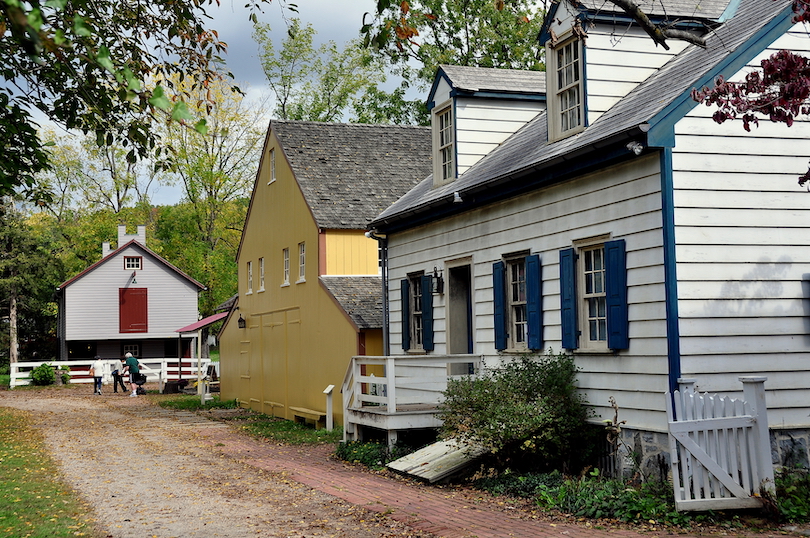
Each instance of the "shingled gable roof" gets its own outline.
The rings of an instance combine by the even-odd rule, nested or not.
[[[494,69],[464,66],[440,65],[437,72],[437,79],[444,74],[451,84],[454,90],[466,93],[476,93],[480,92],[502,94],[517,94],[529,96],[545,95],[546,87],[545,72],[513,69]]]
[[[382,303],[382,281],[380,276],[321,276],[320,280],[324,286],[353,321],[358,328],[365,329],[374,329],[381,328],[383,324]]]
[[[197,281],[163,258],[145,246],[133,239],[111,252],[100,260],[73,277],[59,285],[56,289],[61,290],[80,279],[103,264],[117,257],[119,253],[131,246],[162,264],[201,290],[207,289],[206,286]]]
[[[637,0],[636,3],[643,12],[649,16],[672,22],[680,20],[696,20],[717,21],[722,19],[727,7],[731,4],[736,4],[738,0],[687,0]],[[611,2],[603,0],[578,0],[579,5],[584,9],[594,14],[604,13],[626,15],[622,9]],[[555,3],[554,8],[559,4]]]
[[[365,229],[373,218],[431,172],[431,140],[430,129],[426,127],[285,121],[272,121],[269,128],[278,138],[318,226],[323,229]]]
[[[690,45],[580,133],[556,142],[548,143],[546,112],[543,112],[453,182],[434,189],[430,179],[422,182],[385,211],[370,226],[384,232],[409,227],[464,211],[477,204],[502,199],[548,184],[595,169],[598,155],[602,164],[631,157],[624,145],[631,140],[640,140],[645,146],[672,146],[674,123],[697,105],[690,97],[691,89],[710,85],[717,75],[731,76],[792,26],[790,4],[784,0],[741,0],[736,15],[708,36],[706,49]],[[454,193],[459,193],[464,203],[453,203]]]

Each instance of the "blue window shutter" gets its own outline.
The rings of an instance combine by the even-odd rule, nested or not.
[[[401,281],[401,296],[402,338],[402,349],[406,350],[410,349],[410,313],[409,309],[410,293],[410,283],[406,278]]]
[[[422,292],[422,317],[423,339],[423,349],[426,351],[432,351],[434,347],[433,314],[432,295],[432,276],[428,275],[421,276]]]
[[[576,254],[573,248],[560,251],[560,282],[561,304],[562,347],[566,349],[578,349],[577,307],[576,290]]]
[[[503,350],[507,348],[506,313],[506,301],[505,264],[502,260],[493,264],[493,284],[494,306],[494,318],[495,348],[498,350]]]
[[[527,303],[527,314],[528,348],[532,350],[540,350],[543,346],[543,337],[541,279],[541,268],[539,255],[531,255],[526,258],[526,281]]]
[[[607,319],[608,339],[607,345],[609,349],[627,349],[629,345],[629,330],[627,292],[626,259],[625,240],[620,240],[605,242]]]

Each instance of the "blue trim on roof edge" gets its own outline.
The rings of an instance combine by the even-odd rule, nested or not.
[[[447,74],[443,70],[441,67],[437,67],[437,72],[435,76],[430,90],[425,101],[429,112],[435,105],[434,96],[440,79],[444,78],[450,87],[452,92],[453,85]]]
[[[488,98],[504,100],[538,101],[546,101],[546,94],[537,93],[537,94],[496,92],[484,90],[482,91],[470,91],[454,88],[451,92],[451,96],[454,97],[458,96],[470,98]]]
[[[666,311],[668,380],[669,391],[673,392],[679,388],[677,379],[681,377],[680,337],[679,330],[678,291],[674,214],[674,189],[672,155],[672,149],[668,147],[662,150],[660,156],[660,168],[662,207],[662,222],[664,269],[665,275],[665,307]]]
[[[747,41],[733,52],[727,55],[711,70],[698,79],[693,87],[702,87],[712,85],[717,76],[722,75],[727,78],[739,71],[752,59],[785,33],[793,26],[792,17],[792,6],[788,6],[777,15]],[[655,147],[669,147],[674,146],[674,130],[675,124],[699,104],[691,98],[692,88],[689,88],[653,117],[649,122],[651,126],[648,136],[648,145]]]
[[[463,203],[453,203],[453,192],[449,191],[446,197],[437,199],[426,205],[390,216],[390,220],[373,221],[370,225],[373,229],[381,233],[393,233],[412,228],[504,200],[551,185],[563,182],[608,166],[612,166],[636,157],[626,147],[627,142],[633,138],[628,134],[613,144],[600,149],[589,151],[587,155],[570,160],[566,160],[550,167],[510,176],[504,176],[499,182],[482,185],[480,189],[459,190]],[[637,137],[641,132],[631,134]]]
[[[726,7],[726,8],[719,18],[718,22],[722,23],[726,22],[735,16],[740,6],[741,0],[731,0]]]

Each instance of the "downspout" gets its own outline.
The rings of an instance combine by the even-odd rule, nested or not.
[[[390,356],[389,331],[389,312],[388,289],[388,240],[386,234],[377,234],[374,230],[366,232],[365,236],[378,241],[381,252],[382,291],[383,321],[382,333],[383,339],[383,356]]]
[[[674,207],[674,193],[672,151],[672,147],[664,147],[661,151],[660,169],[661,173],[662,225],[664,256],[666,318],[667,331],[668,375],[669,392],[674,394],[679,388],[678,380],[681,376],[680,337],[679,326],[678,295],[678,284],[676,268],[676,253]]]

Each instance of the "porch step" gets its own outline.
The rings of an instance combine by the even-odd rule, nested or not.
[[[454,440],[436,442],[408,455],[389,463],[387,467],[404,474],[410,475],[433,483],[461,470],[472,463],[488,451],[484,448],[460,443]]]

